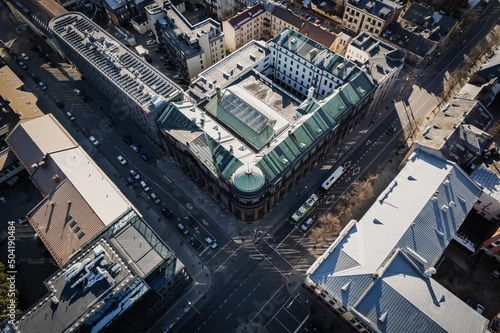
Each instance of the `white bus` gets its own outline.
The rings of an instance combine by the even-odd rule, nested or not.
[[[314,207],[319,201],[319,197],[315,194],[313,193],[301,207],[291,216],[290,221],[292,224],[297,225]]]
[[[346,170],[344,167],[340,166],[339,166],[323,184],[322,183],[321,190],[324,192],[328,192],[332,187],[345,172]]]

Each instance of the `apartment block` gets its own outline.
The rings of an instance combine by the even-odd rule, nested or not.
[[[369,32],[375,36],[379,36],[391,22],[397,21],[401,13],[403,7],[402,2],[396,2],[389,0],[348,0],[346,4],[342,21],[342,26],[355,34],[359,34],[361,32]]]

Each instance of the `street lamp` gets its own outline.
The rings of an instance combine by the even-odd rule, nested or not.
[[[189,300],[188,301],[185,297],[185,299],[190,307],[194,309],[197,313],[201,315],[200,311],[197,310],[193,303]]]

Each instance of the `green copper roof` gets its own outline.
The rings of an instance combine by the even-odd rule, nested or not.
[[[265,176],[259,168],[255,166],[249,167],[243,165],[234,172],[232,178],[232,182],[235,187],[240,191],[249,193],[254,192],[262,188],[265,183]]]
[[[280,30],[280,32],[271,40],[276,44],[294,53],[311,62],[313,62],[319,53],[328,48],[303,35],[295,31],[285,27]]]

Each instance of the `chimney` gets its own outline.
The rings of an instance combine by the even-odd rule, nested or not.
[[[314,88],[312,85],[308,90],[307,98],[307,102],[310,102],[312,100],[314,92]]]
[[[216,89],[216,93],[217,101],[219,102],[221,98],[221,91],[220,86],[217,86]]]

